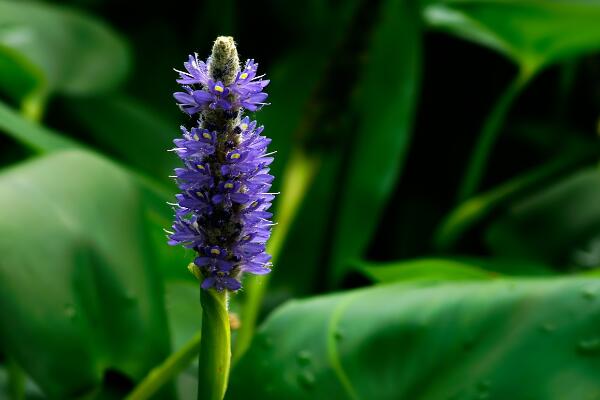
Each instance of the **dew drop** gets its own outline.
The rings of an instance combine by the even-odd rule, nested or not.
[[[64,312],[67,317],[68,318],[72,320],[76,318],[77,313],[75,307],[71,304],[67,304],[66,306],[65,304]]]
[[[264,335],[262,342],[261,340],[262,346],[266,349],[270,349],[273,345],[273,340],[271,337],[265,336]]]
[[[133,304],[137,302],[137,299],[135,294],[132,290],[128,290],[125,294],[125,296],[124,297],[126,302],[130,304]]]
[[[489,398],[490,396],[489,389],[490,391],[491,381],[487,379],[486,379],[479,381],[476,385],[476,389],[477,393],[476,395],[476,399],[484,400]]]
[[[484,379],[477,383],[477,389],[480,391],[488,391],[491,385],[491,381],[488,379]]]
[[[595,337],[597,338],[591,338],[582,340],[579,342],[577,347],[579,352],[583,354],[595,354],[600,353],[600,337]]]
[[[596,287],[590,287],[592,286],[582,289],[581,294],[583,298],[590,301],[595,299],[598,295],[598,291]]]
[[[546,333],[551,333],[555,331],[556,329],[556,325],[550,322],[547,322],[540,325],[539,329],[543,332]]]
[[[299,365],[304,366],[309,365],[311,362],[312,357],[310,352],[307,350],[302,350],[298,352],[297,357],[297,361]]]
[[[300,386],[308,390],[312,389],[314,387],[315,383],[315,378],[313,374],[313,373],[308,370],[305,370],[298,375],[298,382]]]

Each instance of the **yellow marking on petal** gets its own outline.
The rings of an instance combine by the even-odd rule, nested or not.
[[[246,130],[248,128],[248,124],[244,123],[243,122],[240,126],[240,127],[242,130]]]
[[[228,189],[232,189],[234,187],[233,183],[227,183],[223,186]]]
[[[221,93],[225,90],[224,89],[222,86],[216,85],[215,84],[214,90]]]
[[[216,255],[220,255],[220,253],[221,253],[219,249],[214,248],[210,250],[211,254]]]
[[[232,159],[238,159],[242,156],[238,153],[234,153],[229,157]]]
[[[246,79],[248,76],[249,75],[245,72],[241,74],[240,77],[242,79]]]
[[[199,136],[196,134],[194,134],[193,137],[194,140],[197,141],[199,140]]]
[[[198,164],[197,167],[198,169],[203,170],[206,168],[202,165]]]
[[[210,133],[206,132],[204,132],[203,135],[204,138],[207,139],[212,139],[212,137]]]

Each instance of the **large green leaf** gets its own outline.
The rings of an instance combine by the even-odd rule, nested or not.
[[[545,189],[525,199],[514,204],[490,226],[486,236],[487,242],[496,254],[533,260],[558,266],[566,265],[578,268],[600,267],[600,172],[596,169],[588,169],[572,175]]]
[[[392,284],[288,303],[275,312],[265,323],[246,356],[233,372],[229,398],[280,399],[384,399],[438,400],[455,399],[526,400],[535,399],[554,400],[599,398],[600,390],[597,374],[600,367],[600,279],[565,278],[537,280],[497,280],[476,282]]]
[[[494,49],[504,54],[520,65],[523,70],[533,72],[544,66],[560,60],[600,49],[600,2],[593,0],[452,0],[433,1],[425,0],[429,5],[424,8],[425,19],[433,27],[444,30]]]
[[[37,152],[41,153],[80,147],[76,142],[60,135],[42,126],[28,120],[23,117],[0,101],[0,131],[19,142]]]
[[[173,280],[166,282],[165,289],[166,306],[171,334],[172,348],[179,349],[191,340],[194,336],[200,332],[202,323],[202,310],[199,298],[199,284],[195,277],[193,282],[178,280]]]
[[[30,2],[2,0],[0,4],[0,72],[19,72],[15,74],[0,74],[0,83],[10,95],[17,96],[17,100],[32,94],[31,91],[43,92],[54,91],[71,94],[84,94],[97,92],[113,88],[122,80],[129,66],[129,57],[127,48],[121,39],[105,25],[89,16],[58,6]],[[19,89],[26,89],[30,92],[19,92]]]
[[[458,280],[480,280],[494,278],[496,274],[478,267],[476,262],[469,263],[453,259],[447,259],[426,258],[421,259],[382,263],[360,262],[357,269],[375,282],[382,283],[386,283],[410,280],[445,281]],[[482,259],[478,264],[483,264]]]
[[[72,150],[53,154],[15,167],[0,175],[0,217],[2,233],[0,240],[0,279],[2,286],[0,293],[0,344],[27,372],[51,398],[70,398],[92,392],[99,387],[107,370],[116,370],[136,381],[169,352],[169,340],[161,286],[142,214],[141,196],[132,177],[107,160],[83,151]]]
[[[385,0],[377,12],[378,20],[369,42],[368,51],[352,110],[357,117],[357,135],[351,147],[345,180],[339,182],[336,189],[339,193],[339,213],[336,223],[332,259],[332,276],[334,283],[340,280],[348,265],[348,259],[359,257],[368,245],[387,200],[391,194],[402,167],[410,136],[414,110],[417,102],[421,57],[420,27],[417,12],[413,2],[402,0]]]
[[[553,275],[554,273],[549,266],[535,262],[512,259],[467,257],[454,257],[450,258],[422,258],[380,263],[364,261],[357,263],[356,269],[377,283],[386,283],[417,280],[424,281],[480,280],[497,278],[504,274],[508,274],[512,276],[534,276]]]
[[[145,218],[153,228],[148,232],[152,240],[152,247],[156,254],[156,263],[161,266],[163,274],[168,277],[175,277],[189,280],[193,279],[185,267],[193,257],[193,252],[180,248],[174,248],[167,245],[163,228],[168,228],[172,222],[172,211],[166,202],[171,201],[175,191],[169,191],[169,187],[161,184],[159,179],[154,179],[129,171],[135,176],[143,192]],[[0,130],[10,137],[40,153],[45,153],[83,147],[80,143],[65,137],[38,124],[27,120],[13,110],[0,102]],[[121,121],[123,125],[132,126],[143,116],[144,111],[135,105],[124,104],[124,114],[116,119]],[[161,124],[157,124],[148,130],[155,133],[160,129]],[[95,128],[94,134],[101,135],[101,129]],[[156,146],[149,145],[145,148],[151,148],[157,151]],[[120,130],[121,134],[125,134],[125,130]],[[110,142],[117,146],[116,142]],[[141,155],[140,160],[145,159]],[[161,121],[159,117],[156,121]],[[106,125],[101,125],[107,129]]]

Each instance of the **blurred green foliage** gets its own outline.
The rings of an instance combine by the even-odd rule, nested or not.
[[[366,0],[246,3],[233,0],[184,3],[146,2],[143,7],[114,0],[0,1],[0,186],[0,398],[122,398],[170,354],[195,342],[201,325],[197,282],[185,269],[193,254],[167,245],[162,228],[169,227],[174,186],[168,177],[178,161],[167,150],[185,118],[173,104],[174,71],[192,51],[205,56],[216,35],[233,34],[243,55],[257,59],[268,75],[271,105],[256,115],[278,152],[273,168],[276,191],[285,187],[274,210],[282,235],[271,245],[278,258],[268,286],[251,285],[231,300],[245,333],[253,333],[250,301],[260,306],[259,333],[233,371],[229,398],[292,399],[599,399],[600,297],[600,244],[598,155],[600,0]],[[193,362],[155,398],[195,399],[195,369]],[[296,182],[296,160],[311,168]]]

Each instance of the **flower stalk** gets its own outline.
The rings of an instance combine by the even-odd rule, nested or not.
[[[202,307],[203,320],[202,329],[202,339],[199,360],[198,385],[198,400],[220,400],[224,398],[228,382],[231,360],[230,329],[228,311],[228,291],[218,292],[214,290],[200,290],[200,296]]]
[[[181,126],[182,137],[174,140],[175,146],[172,150],[182,159],[183,167],[175,169],[175,179],[181,191],[174,202],[175,220],[168,237],[170,245],[182,245],[195,251],[197,255],[189,268],[201,282],[200,298],[203,311],[202,337],[199,362],[199,399],[220,400],[224,397],[227,386],[231,359],[230,327],[227,307],[229,294],[238,291],[242,286],[241,280],[244,273],[263,275],[271,272],[271,257],[266,251],[266,243],[271,233],[271,214],[268,210],[275,195],[269,192],[274,177],[268,173],[273,159],[266,149],[271,140],[261,135],[263,127],[243,115],[244,110],[255,111],[264,106],[267,95],[263,90],[269,82],[256,73],[258,65],[251,58],[241,67],[235,44],[232,37],[218,37],[206,62],[199,60],[197,55],[191,55],[177,81],[184,90],[174,94],[180,109],[192,118],[192,127]]]

